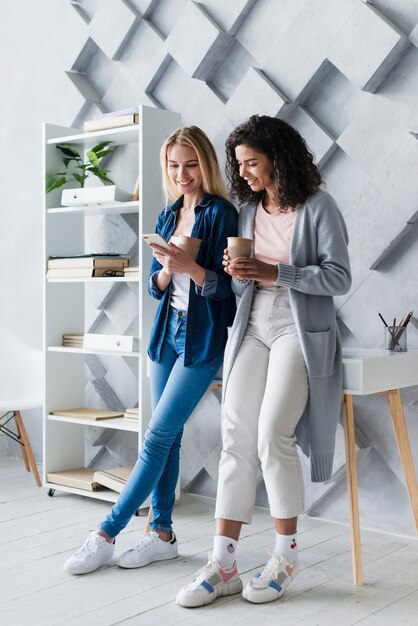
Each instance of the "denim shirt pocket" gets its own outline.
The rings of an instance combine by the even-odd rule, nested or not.
[[[331,376],[335,373],[336,369],[335,357],[336,349],[336,327],[331,327],[324,331],[305,331],[305,351],[308,371],[312,378],[319,378]]]

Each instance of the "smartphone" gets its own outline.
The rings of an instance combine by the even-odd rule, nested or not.
[[[153,233],[151,234],[143,234],[142,237],[144,240],[148,245],[152,244],[156,244],[169,251],[170,251],[170,248],[167,243],[163,238],[162,236],[158,234]]]

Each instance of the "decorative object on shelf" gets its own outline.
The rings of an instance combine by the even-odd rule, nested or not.
[[[84,188],[86,179],[90,176],[96,176],[105,185],[114,185],[114,182],[107,175],[108,169],[99,167],[101,159],[113,153],[113,148],[108,146],[113,142],[104,140],[86,152],[88,162],[86,163],[74,146],[68,143],[59,143],[55,146],[62,154],[62,158],[66,171],[51,173],[46,176],[47,184],[51,179],[55,179],[46,186],[46,194],[73,180],[77,182],[80,188]]]
[[[95,470],[87,468],[77,468],[73,469],[47,473],[47,479],[49,483],[66,486],[88,491],[95,491],[104,490],[106,487],[94,479]]]
[[[94,204],[101,204],[113,202],[126,202],[131,200],[131,194],[113,185],[108,185],[107,187],[99,186],[76,189],[65,189],[62,191],[61,202],[62,206],[78,206]]]
[[[79,407],[79,408],[60,410],[51,411],[49,415],[56,416],[69,417],[69,418],[89,420],[95,421],[113,419],[122,417],[125,414],[122,412],[116,412],[107,410],[85,407]]]
[[[133,466],[128,466],[124,467],[119,467],[106,470],[99,470],[94,472],[93,478],[95,482],[100,484],[119,493],[121,492],[132,471]]]
[[[90,349],[105,350],[125,352],[137,352],[139,349],[139,338],[128,335],[116,335],[102,334],[84,333],[84,349]]]

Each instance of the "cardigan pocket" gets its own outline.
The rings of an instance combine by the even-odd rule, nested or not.
[[[314,378],[320,378],[330,376],[334,374],[336,370],[335,356],[336,350],[336,327],[323,331],[305,332],[307,368],[310,374]]]

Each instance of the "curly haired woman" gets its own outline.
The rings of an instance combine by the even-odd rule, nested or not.
[[[276,534],[274,550],[264,569],[249,580],[242,592],[244,599],[256,603],[272,602],[281,596],[298,571],[297,544],[297,517],[304,512],[304,486],[296,442],[310,459],[312,482],[323,482],[331,476],[342,385],[341,344],[337,327],[333,296],[346,293],[351,283],[345,222],[332,197],[320,188],[321,176],[303,139],[297,131],[280,119],[255,115],[232,132],[226,143],[228,176],[232,195],[240,200],[239,235],[253,240],[253,256],[230,260],[227,249],[224,256],[225,271],[232,276],[233,291],[241,298],[225,352],[222,431],[223,441],[216,506],[216,536],[208,564],[178,594],[177,601],[181,606],[192,607],[210,604],[215,598],[241,592],[243,586],[236,567],[236,551],[242,524],[250,524],[255,504],[257,468],[260,461]]]

